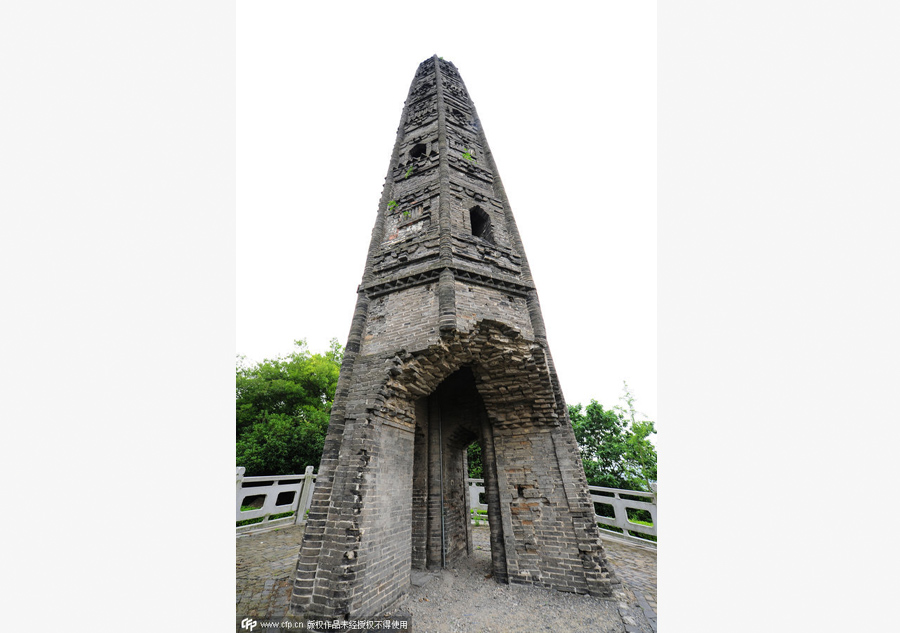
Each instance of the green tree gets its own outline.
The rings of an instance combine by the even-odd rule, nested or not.
[[[483,478],[483,472],[481,446],[479,442],[474,442],[469,445],[467,450],[468,470],[468,477],[478,479]]]
[[[655,446],[649,441],[649,436],[656,433],[654,421],[637,421],[632,426],[626,442],[626,462],[632,470],[633,476],[639,478],[645,487],[642,486],[645,491],[650,491],[650,484],[657,480],[657,454]]]
[[[624,462],[624,456],[626,448],[626,437],[624,421],[616,411],[605,408],[595,400],[591,400],[583,412],[580,404],[569,406],[569,414],[576,440],[579,446],[586,476],[589,484],[607,487],[631,489],[629,478]]]
[[[303,340],[295,341],[295,348],[289,355],[247,366],[244,357],[238,357],[236,371],[236,451],[237,465],[245,467],[247,476],[302,473],[307,465],[317,466],[319,463],[344,350],[333,338],[326,354],[311,354]]]
[[[626,441],[625,462],[633,477],[640,479],[646,491],[650,491],[650,483],[657,480],[657,455],[655,445],[649,440],[649,436],[656,433],[655,425],[653,421],[637,419],[639,415],[644,416],[635,410],[634,404],[635,398],[627,383],[623,380],[623,387],[624,395],[620,397],[626,406],[618,405],[614,407],[630,425]]]
[[[608,410],[594,400],[583,410],[580,404],[569,407],[569,415],[580,451],[587,480],[590,485],[648,491],[650,482],[656,480],[657,455],[655,447],[649,439],[650,435],[656,432],[653,421],[637,420],[638,413],[634,408],[634,397],[625,383],[625,394],[622,398],[626,406],[618,405]]]

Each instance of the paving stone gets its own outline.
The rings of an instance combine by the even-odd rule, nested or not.
[[[656,630],[657,569],[656,552],[642,548],[611,541],[604,541],[607,557],[617,575],[633,593],[636,602],[642,609],[653,630]]]
[[[236,579],[236,615],[275,618],[286,616],[289,609],[292,585],[291,579],[303,532],[303,527],[290,527],[267,533],[265,540],[238,538],[236,545],[236,569],[239,573]],[[617,606],[622,622],[623,631],[635,631],[639,633],[656,633],[657,629],[655,604],[656,588],[656,553],[613,543],[606,543],[607,553],[617,573],[623,580],[623,586]],[[490,552],[489,530],[483,526],[473,529],[473,549],[483,555]],[[437,576],[434,572],[420,572],[419,580],[432,580]],[[278,563],[277,573],[269,577],[269,563],[273,561]],[[632,589],[637,586],[652,588],[652,594],[642,589]],[[473,606],[480,597],[473,592]],[[654,601],[646,600],[647,595],[654,595]],[[469,613],[478,607],[465,607]],[[626,624],[625,617],[636,624]],[[431,593],[439,593],[440,589],[431,589]],[[430,585],[426,582],[421,588],[427,589]]]
[[[239,597],[236,607],[236,616],[254,615],[264,617],[281,617],[285,615],[290,601],[291,581],[299,550],[304,528],[299,526],[292,526],[260,534],[238,537],[236,543],[236,589]]]

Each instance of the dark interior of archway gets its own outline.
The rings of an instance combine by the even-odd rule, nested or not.
[[[416,402],[416,431],[414,449],[412,550],[412,568],[417,569],[433,569],[443,567],[473,551],[467,481],[468,475],[467,447],[476,441],[484,447],[485,433],[490,436],[486,410],[477,389],[471,368],[463,367],[446,378],[431,395]],[[491,523],[499,531],[499,495],[486,494],[489,500]],[[501,569],[499,576],[505,578],[505,569]],[[495,561],[495,577],[499,575]]]

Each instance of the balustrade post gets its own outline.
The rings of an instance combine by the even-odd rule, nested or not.
[[[236,467],[236,520],[240,520],[239,517],[241,505],[242,497],[242,482],[244,477],[245,469],[244,467]]]
[[[627,531],[627,511],[623,505],[623,501],[619,494],[616,490],[613,494],[613,507],[616,526],[622,529],[622,537],[627,539],[629,535]]]
[[[295,518],[295,525],[302,525],[306,523],[305,512],[311,496],[314,485],[313,474],[314,466],[307,466],[305,470],[303,482]]]

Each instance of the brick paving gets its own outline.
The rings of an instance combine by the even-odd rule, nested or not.
[[[304,528],[293,526],[263,533],[239,535],[236,540],[236,615],[240,617],[250,616],[275,618],[285,616],[289,606],[291,590],[291,580],[299,551]],[[618,576],[643,610],[654,631],[656,630],[657,584],[656,552],[604,540],[608,558]],[[484,532],[486,541],[487,527],[477,527],[472,530]]]

